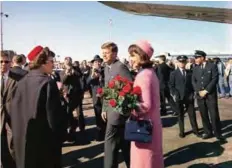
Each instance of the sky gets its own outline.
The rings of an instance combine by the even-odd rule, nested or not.
[[[38,45],[47,46],[57,54],[62,59],[67,56],[71,56],[76,60],[81,61],[85,59],[90,60],[97,54],[101,55],[101,46],[104,42],[113,41],[119,46],[119,58],[128,58],[128,54],[127,50],[129,46],[138,40],[143,39],[150,41],[155,51],[154,55],[166,52],[173,54],[192,54],[197,49],[203,50],[207,53],[232,53],[232,24],[227,24],[215,23],[176,19],[141,16],[130,14],[111,8],[97,2],[10,2],[3,1],[3,12],[9,14],[9,18],[4,18],[3,27],[4,49],[11,49],[15,51],[19,54],[24,53],[26,56],[34,46]],[[198,1],[193,2],[187,1],[170,2],[167,1],[163,2],[149,2],[152,3],[157,3],[194,6],[213,7],[232,8],[232,2],[226,1],[222,2]],[[112,25],[108,24],[110,19],[112,19]]]

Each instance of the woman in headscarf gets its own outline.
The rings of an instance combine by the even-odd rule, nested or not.
[[[159,86],[159,82],[157,77],[152,67],[153,63],[150,59],[153,54],[153,49],[151,45],[146,41],[143,40],[131,45],[128,50],[130,54],[130,58],[133,67],[139,67],[140,70],[136,76],[134,83],[134,87],[138,85],[141,89],[141,101],[138,105],[139,109],[137,112],[133,112],[133,115],[138,119],[142,119],[149,120],[153,123],[152,138],[152,142],[148,143],[142,143],[131,141],[131,168],[164,168],[163,156],[162,151],[162,127],[159,109],[160,105]]]
[[[60,94],[55,80],[54,80],[47,74],[51,74],[54,66],[53,61],[54,53],[49,50],[49,48],[40,46],[36,46],[28,55],[30,72],[18,83],[11,109],[12,125],[14,148],[15,146],[16,163],[18,168],[61,168],[61,151],[63,136],[65,135],[66,127],[65,122],[66,114],[61,105]]]

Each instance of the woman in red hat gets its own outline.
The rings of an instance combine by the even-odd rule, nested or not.
[[[28,55],[30,72],[19,82],[13,101],[11,113],[12,121],[13,139],[15,150],[17,168],[61,168],[61,149],[63,136],[66,130],[65,123],[65,111],[62,110],[60,99],[59,91],[55,81],[50,78],[47,74],[51,74],[53,67],[53,57],[56,55],[46,47],[36,46]]]

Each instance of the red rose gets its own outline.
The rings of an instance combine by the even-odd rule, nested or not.
[[[129,84],[125,84],[127,85],[123,87],[122,91],[125,93],[129,93],[131,90],[131,85]]]
[[[134,83],[130,81],[128,81],[129,84],[133,86]]]
[[[122,90],[120,93],[119,91],[119,96],[123,96],[121,97],[125,96],[125,94]]]
[[[103,89],[102,88],[98,88],[97,90],[97,94],[102,94],[103,93]]]
[[[141,95],[141,91],[142,92],[140,87],[139,86],[135,86],[133,89],[132,93],[137,95]]]
[[[109,88],[114,88],[115,84],[115,82],[114,81],[110,81],[108,85]]]
[[[125,83],[129,83],[129,80],[126,78],[122,78],[121,81]]]
[[[116,75],[115,78],[115,80],[120,81],[122,80],[122,77],[120,75]]]
[[[116,100],[115,99],[111,99],[109,102],[109,105],[111,105],[111,107],[115,107],[117,104]]]

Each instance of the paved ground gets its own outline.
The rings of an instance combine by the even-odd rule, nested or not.
[[[184,139],[178,138],[178,125],[176,124],[177,118],[170,115],[162,118],[163,126],[163,143],[164,155],[165,167],[170,168],[232,168],[232,99],[223,100],[219,100],[220,115],[221,117],[223,128],[223,134],[227,139],[228,143],[223,144],[219,142],[214,138],[207,140],[203,140],[194,136],[190,133]],[[86,139],[81,141],[76,144],[71,144],[65,143],[63,149],[63,168],[103,168],[103,161],[104,155],[103,142],[96,142],[94,137],[95,133],[94,117],[91,101],[89,98],[85,98],[84,103],[84,112],[87,122],[87,126],[86,135],[82,135],[79,133],[77,133],[77,137],[82,139],[86,137]],[[187,117],[185,117],[186,123],[186,131],[188,132],[190,129],[190,125]],[[120,164],[120,168],[125,168],[122,158],[119,159]],[[198,112],[198,123],[201,129],[201,119]]]

